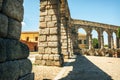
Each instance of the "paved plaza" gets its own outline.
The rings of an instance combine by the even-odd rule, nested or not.
[[[81,56],[77,55],[79,56],[74,56],[74,57],[70,59],[65,61],[65,65],[63,67],[47,66],[43,66],[33,65],[33,71],[35,74],[35,80],[49,79],[50,80],[119,80],[120,78],[120,58],[107,57],[103,57],[89,56]],[[33,60],[34,57],[29,58],[32,60]],[[35,63],[33,61],[31,62]],[[34,56],[33,54],[32,56]]]

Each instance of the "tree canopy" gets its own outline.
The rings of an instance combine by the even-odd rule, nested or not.
[[[93,38],[92,40],[93,48],[98,48],[98,39],[97,38]]]

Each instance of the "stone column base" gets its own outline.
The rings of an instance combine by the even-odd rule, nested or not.
[[[40,54],[36,56],[35,59],[35,64],[38,65],[52,66],[63,66],[64,60],[63,59],[63,55],[61,54]]]

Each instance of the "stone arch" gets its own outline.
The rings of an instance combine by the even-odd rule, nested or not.
[[[79,29],[78,27],[78,47],[81,49],[85,49],[86,48],[87,40],[86,34],[87,34],[86,30],[84,28],[80,27]]]
[[[87,34],[87,32],[85,28],[80,27],[79,29],[78,27],[78,32],[81,32],[83,34]]]
[[[108,48],[108,32],[107,31],[103,31],[103,35],[104,43],[104,47]]]
[[[98,48],[99,44],[99,42],[97,42],[98,40],[98,31],[96,29],[92,29],[92,33],[91,31],[92,37],[92,44],[93,48]],[[96,45],[95,43],[96,42]]]

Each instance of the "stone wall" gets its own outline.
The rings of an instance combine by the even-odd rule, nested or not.
[[[24,11],[23,6],[23,0],[0,0],[0,80],[34,80],[34,75],[35,74],[31,73],[32,69],[32,64],[30,60],[26,58],[29,56],[29,50],[27,46],[19,41],[21,32],[21,23],[23,19],[23,15]]]

